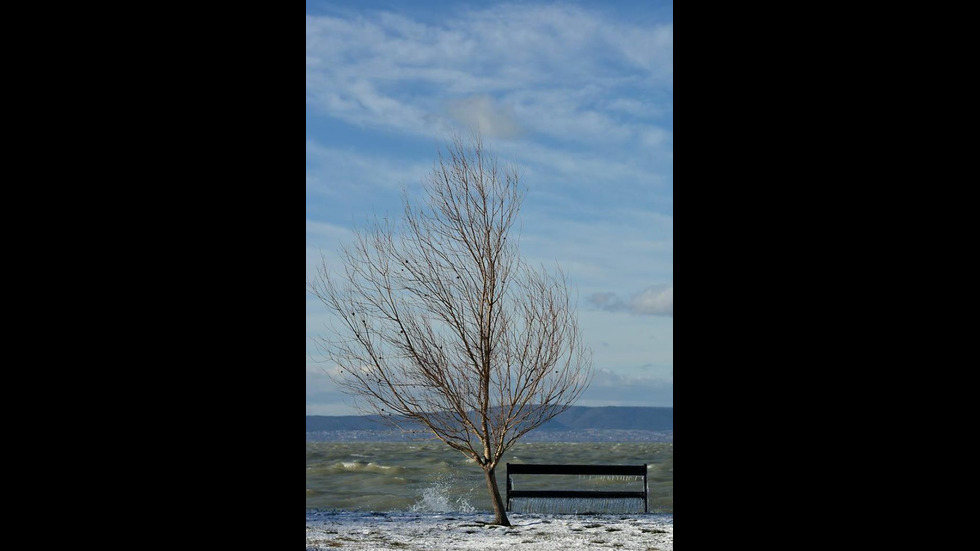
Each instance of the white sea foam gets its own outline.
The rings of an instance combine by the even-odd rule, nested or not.
[[[472,513],[477,511],[464,496],[459,496],[453,497],[451,489],[452,485],[450,479],[442,479],[424,489],[417,502],[411,506],[410,512],[425,512],[444,513],[451,512]]]
[[[353,461],[353,462],[345,461],[339,463],[339,467],[347,471],[385,473],[399,473],[404,470],[402,467],[396,466],[385,465],[372,462]]]

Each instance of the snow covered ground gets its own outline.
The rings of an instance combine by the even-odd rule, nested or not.
[[[511,528],[486,524],[492,520],[492,513],[400,513],[329,512],[308,510],[306,520],[306,551],[347,549],[368,550],[400,550],[449,551],[503,549],[519,551],[565,551],[599,549],[614,549],[626,551],[673,551],[673,514],[598,515],[556,515],[509,513]]]

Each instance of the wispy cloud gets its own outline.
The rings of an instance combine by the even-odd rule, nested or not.
[[[672,23],[639,23],[616,15],[572,5],[497,4],[479,10],[458,6],[431,23],[386,11],[334,12],[330,15],[306,16],[307,103],[311,113],[358,127],[430,139],[436,144],[452,129],[478,126],[502,156],[526,168],[527,181],[543,192],[567,198],[569,192],[592,194],[592,204],[649,204],[650,190],[662,190],[672,178]],[[397,180],[398,168],[383,160],[349,157],[345,151],[329,150],[322,157],[328,174],[317,173],[316,182],[342,189],[348,171],[365,171],[367,180]],[[630,182],[631,196],[621,196],[622,182]],[[603,193],[594,193],[596,186],[604,186]]]
[[[311,193],[330,196],[355,193],[376,194],[379,189],[396,193],[404,187],[418,184],[423,176],[431,170],[433,163],[420,161],[415,159],[407,160],[391,156],[365,155],[354,150],[320,145],[313,139],[308,137],[306,143],[307,193]]]
[[[615,293],[609,292],[595,293],[589,296],[588,301],[591,306],[603,310],[614,312],[627,312],[638,315],[660,315],[673,316],[673,284],[668,285],[658,285],[652,286],[632,295],[626,300],[622,299]]]
[[[349,406],[352,402],[350,397],[346,395],[334,386],[327,375],[325,370],[308,366],[306,373],[306,415],[348,415],[354,413]]]
[[[450,115],[465,126],[478,129],[481,134],[488,138],[510,138],[520,136],[523,132],[515,116],[513,106],[506,104],[498,104],[490,95],[478,95],[470,97],[454,99],[449,102],[448,109]]]
[[[557,138],[587,138],[597,143],[609,138],[628,139],[642,131],[622,124],[595,107],[631,97],[639,89],[651,86],[672,90],[672,22],[650,28],[574,6],[503,4],[480,10],[465,10],[436,24],[428,24],[383,11],[370,16],[306,16],[307,103],[326,114],[357,124],[391,127],[410,133],[439,136],[445,132],[445,110],[478,96],[483,113],[501,114],[500,109],[490,110],[489,96],[513,106],[515,115],[532,130],[545,132]]]
[[[672,375],[668,378],[660,378],[641,375],[624,375],[609,369],[597,369],[592,383],[583,395],[578,404],[592,407],[609,405],[630,406],[673,406],[673,384]]]

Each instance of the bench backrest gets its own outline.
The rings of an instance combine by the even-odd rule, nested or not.
[[[562,464],[532,464],[506,463],[506,487],[507,491],[506,508],[510,512],[512,498],[604,498],[643,499],[645,513],[648,512],[647,497],[648,490],[647,477],[647,465],[584,465]],[[514,490],[511,476],[515,474],[554,475],[594,475],[617,476],[643,476],[643,491],[607,491],[585,490]]]

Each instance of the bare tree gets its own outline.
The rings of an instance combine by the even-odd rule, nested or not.
[[[569,408],[588,385],[592,376],[591,352],[582,339],[564,273],[531,268],[519,255],[516,237],[511,235],[524,195],[516,169],[501,171],[478,135],[468,142],[455,135],[423,184],[425,203],[420,210],[404,195],[404,219],[400,225],[381,218],[359,232],[343,252],[344,275],[329,275],[325,259],[307,288],[337,316],[330,338],[315,338],[319,352],[336,366],[332,374],[340,386],[357,399],[360,409],[379,414],[395,425],[409,423],[420,426],[482,467],[498,525],[510,525],[494,474],[502,455],[525,434]]]

